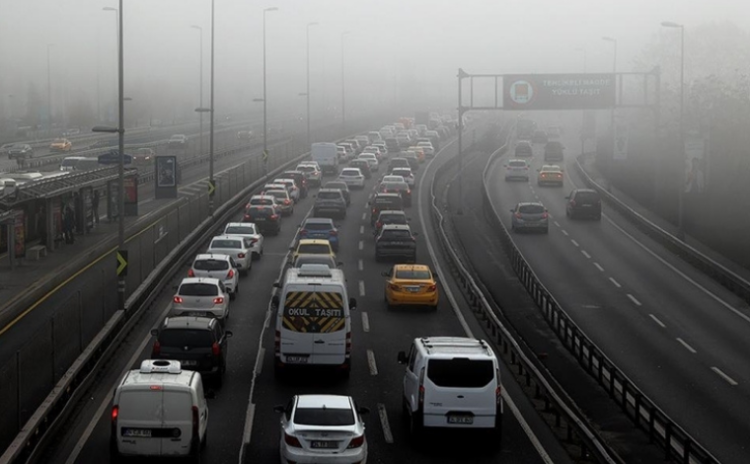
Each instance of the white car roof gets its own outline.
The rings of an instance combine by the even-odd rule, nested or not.
[[[299,408],[324,408],[322,407],[333,409],[352,409],[352,405],[351,398],[347,396],[337,395],[299,395],[298,398],[296,407]]]
[[[383,177],[382,182],[405,182],[405,180],[403,176],[397,175],[388,175]]]
[[[201,283],[217,285],[217,287],[219,283],[219,279],[214,278],[202,277],[187,277],[182,279],[180,286],[186,284],[190,284]]]
[[[243,241],[244,237],[235,235],[229,235],[221,234],[223,235],[219,235],[212,238],[212,242],[215,240],[234,240]]]
[[[362,175],[361,170],[358,168],[345,168],[341,171],[340,175],[346,173],[350,173],[348,174],[355,173],[359,175]]]
[[[217,253],[204,253],[196,255],[194,261],[205,260],[224,260],[228,261],[229,260],[229,256],[225,254]]]

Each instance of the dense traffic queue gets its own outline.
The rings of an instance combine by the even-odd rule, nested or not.
[[[246,279],[251,279],[253,262],[262,259],[265,237],[278,235],[295,214],[295,205],[308,196],[315,198],[309,214],[293,226],[297,230],[280,280],[276,282],[270,305],[274,312],[274,375],[287,381],[325,369],[348,379],[352,368],[352,341],[351,312],[357,309],[357,299],[349,296],[346,277],[336,254],[341,250],[338,221],[344,221],[356,190],[367,190],[368,180],[376,180],[367,201],[369,223],[372,228],[374,261],[390,261],[388,270],[383,271],[383,306],[387,311],[415,305],[437,311],[440,297],[437,277],[428,264],[417,262],[417,232],[412,230],[406,210],[411,207],[416,170],[437,152],[425,130],[411,130],[393,125],[334,144],[312,144],[310,161],[301,162],[296,168],[277,175],[247,200],[240,222],[228,222],[203,251],[194,257],[187,276],[176,286],[168,316],[151,332],[154,338],[150,358],[126,374],[116,388],[112,408],[111,453],[114,460],[132,456],[185,456],[199,462],[207,437],[208,403],[226,375],[228,343],[233,334],[227,327],[232,302]],[[397,360],[405,365],[402,399],[404,415],[413,438],[419,438],[425,427],[479,428],[495,433],[501,429],[502,405],[498,362],[491,348],[483,341],[466,338],[425,336],[412,340],[408,351],[400,352]],[[322,393],[293,396],[286,404],[275,407],[280,416],[279,454],[282,463],[365,463],[369,452],[362,415],[370,412],[352,397]],[[388,140],[398,140],[398,147],[389,147]]]

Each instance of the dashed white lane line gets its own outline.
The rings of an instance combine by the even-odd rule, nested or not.
[[[642,306],[642,303],[638,300],[631,294],[628,293],[627,296],[632,302],[638,306]]]
[[[595,262],[593,264],[600,272],[604,272],[604,269],[599,263]]]
[[[555,226],[560,227],[561,227],[559,222],[555,221],[554,222]]]
[[[368,349],[367,351],[367,355],[368,365],[370,372],[371,375],[374,376],[378,375],[378,372],[376,363],[374,353],[372,350]]]
[[[574,246],[578,247],[580,246],[578,242],[576,240],[572,239],[571,238],[571,242]]]
[[[695,349],[682,339],[678,337],[676,340],[680,343],[689,351],[693,354],[696,354],[697,352]]]
[[[610,277],[609,279],[617,288],[621,288],[621,286],[614,278]]]
[[[378,413],[383,431],[384,437],[386,443],[390,444],[394,443],[393,435],[390,427],[386,409],[384,403],[378,403]]]
[[[584,250],[581,250],[581,252],[587,259],[591,259],[591,255]]]
[[[364,225],[361,225],[359,231],[360,234],[364,234]]]
[[[363,311],[361,314],[363,331],[367,334],[370,330],[369,319],[367,312]]]
[[[710,368],[721,377],[728,383],[733,386],[739,385],[738,384],[738,382],[737,382],[722,371],[718,368],[714,366]]]
[[[360,280],[359,283],[359,291],[360,297],[364,297],[365,295],[365,285],[364,281]]]
[[[368,214],[364,213],[362,215],[362,220],[366,220],[367,215]]]
[[[661,321],[654,315],[653,314],[649,314],[650,317],[659,325],[663,328],[666,328],[666,325]]]
[[[360,240],[358,246],[359,250],[363,250],[364,244],[364,242]]]
[[[564,234],[562,235],[569,236],[568,232],[564,229],[561,229],[561,232]]]
[[[358,269],[359,271],[363,271],[363,261],[364,260],[360,259],[358,261]]]

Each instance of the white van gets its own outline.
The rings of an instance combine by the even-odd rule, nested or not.
[[[179,362],[171,360],[144,360],[139,369],[129,371],[115,389],[111,417],[111,454],[114,461],[129,456],[184,456],[199,460],[201,451],[205,444],[208,419],[209,415],[200,373],[188,370],[182,370]]]
[[[337,144],[331,143],[313,143],[311,147],[311,156],[312,160],[318,163],[323,174],[338,175],[338,158],[339,160]]]
[[[403,381],[403,404],[412,436],[418,438],[423,428],[429,427],[496,430],[499,437],[502,432],[503,401],[498,360],[491,347],[483,340],[461,337],[429,337],[414,339],[408,352],[398,352],[398,361],[407,366]]]
[[[348,297],[345,278],[343,271],[319,264],[306,264],[298,268],[292,268],[286,271],[283,286],[277,282],[274,286],[281,287],[280,295],[274,295],[272,302],[277,309],[275,340],[275,372],[280,375],[290,366],[329,366],[338,368],[347,377],[351,368],[351,321],[350,310],[356,309],[356,300]]]
[[[69,156],[62,159],[60,166],[60,171],[72,171],[76,169],[78,162],[86,158],[82,156]]]

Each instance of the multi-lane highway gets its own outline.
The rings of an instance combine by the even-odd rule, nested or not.
[[[383,272],[390,266],[386,263],[376,263],[366,203],[376,180],[372,179],[363,191],[354,192],[346,220],[339,221],[341,244],[338,259],[342,261],[350,294],[358,299],[358,307],[353,313],[353,371],[349,381],[322,375],[278,381],[273,374],[273,332],[269,302],[274,283],[283,271],[289,247],[295,239],[297,226],[310,211],[313,196],[300,202],[291,218],[285,219],[280,236],[266,238],[264,256],[241,282],[241,292],[232,304],[232,316],[226,326],[235,333],[229,344],[228,369],[224,384],[210,404],[209,438],[204,456],[205,462],[237,462],[242,454],[245,462],[278,462],[279,420],[272,406],[284,403],[294,394],[310,392],[340,393],[354,396],[359,403],[372,409],[366,420],[370,454],[368,463],[440,462],[484,462],[535,463],[568,461],[561,448],[543,428],[513,384],[510,375],[504,375],[506,401],[513,404],[512,408],[506,406],[502,444],[488,440],[483,436],[451,433],[437,434],[420,446],[411,443],[401,417],[401,381],[404,368],[395,362],[397,352],[406,348],[412,338],[423,335],[465,335],[467,330],[481,338],[481,329],[468,311],[452,307],[447,296],[451,284],[446,280],[441,283],[443,294],[437,311],[386,311],[383,302]],[[124,372],[149,356],[152,339],[147,331],[163,317],[171,294],[167,289],[104,372],[78,414],[45,458],[49,462],[74,463],[107,462],[109,439],[109,411],[112,389]],[[432,264],[428,247],[432,233],[428,221],[428,185],[437,166],[455,153],[455,145],[449,145],[434,162],[419,169],[418,199],[408,212],[412,226],[418,233],[418,261]],[[519,409],[528,417],[520,424],[512,410]]]
[[[493,164],[488,174],[491,200],[506,227],[510,230],[511,209],[520,201],[541,201],[550,213],[550,234],[513,234],[513,239],[543,283],[589,337],[658,405],[724,463],[742,463],[747,461],[747,445],[750,429],[747,418],[750,413],[750,371],[747,367],[746,354],[750,348],[747,333],[750,328],[750,313],[746,304],[715,282],[643,235],[625,220],[605,207],[602,222],[568,219],[565,213],[565,197],[573,188],[585,186],[575,171],[573,156],[581,147],[571,138],[564,141],[567,146],[564,187],[541,187],[536,184],[536,170],[544,164],[540,145],[535,146],[530,182],[504,180],[504,161],[512,157],[512,152]],[[464,236],[464,245],[476,256],[487,251],[481,240]],[[493,282],[498,276],[484,274],[485,283]],[[463,199],[470,205],[477,197]],[[502,255],[491,259],[503,260]]]

